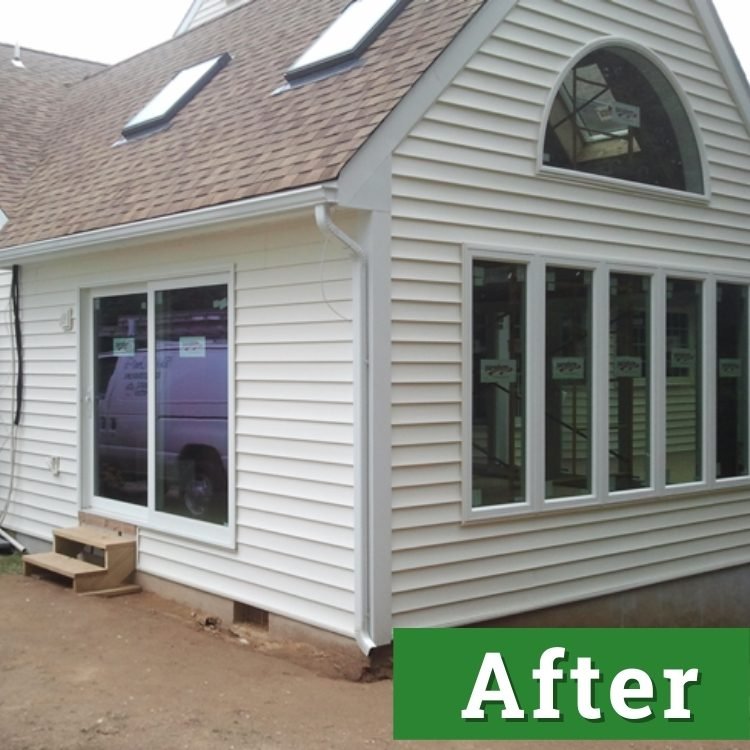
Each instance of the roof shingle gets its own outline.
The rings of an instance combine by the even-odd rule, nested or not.
[[[278,93],[287,68],[338,14],[346,0],[255,0],[209,23],[82,81],[71,89],[48,144],[47,157],[30,178],[17,211],[0,235],[0,245],[5,247],[177,213],[332,180],[485,0],[413,0],[364,54],[361,66]],[[129,142],[119,144],[122,127],[177,71],[226,51],[234,58],[199,95],[178,112],[166,130]]]
[[[71,85],[104,68],[101,64],[24,49],[20,52],[24,67],[16,67],[11,63],[16,49],[12,46],[0,43],[0,95],[3,99],[0,114],[0,209],[12,217],[26,184],[44,156],[44,149],[48,133],[57,119],[65,98]]]

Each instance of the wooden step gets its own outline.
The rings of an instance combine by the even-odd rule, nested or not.
[[[54,552],[46,552],[23,556],[23,569],[24,575],[29,575],[35,572],[46,571],[72,580],[76,590],[76,581],[80,581],[86,578],[102,576],[103,568],[91,563]]]
[[[57,529],[53,532],[55,539],[62,539],[98,549],[104,550],[111,547],[132,545],[136,540],[132,537],[124,535],[108,530],[91,526],[80,526],[72,528]]]
[[[133,593],[139,589],[132,582],[136,566],[136,539],[107,529],[89,526],[79,526],[72,528],[53,530],[54,547],[52,552],[23,556],[24,575],[46,571],[72,580],[74,592],[92,594],[98,593],[111,596],[127,593]]]

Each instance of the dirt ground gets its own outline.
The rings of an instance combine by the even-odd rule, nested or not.
[[[750,748],[750,743],[505,743],[393,742],[391,719],[392,682],[382,681],[365,684],[329,679],[298,664],[300,653],[292,649],[275,656],[220,629],[205,628],[191,611],[147,593],[106,600],[79,597],[55,583],[8,574],[0,576],[0,749],[5,750],[215,750],[355,749],[360,748],[487,748],[521,750],[555,750],[625,748],[644,750],[725,750]]]

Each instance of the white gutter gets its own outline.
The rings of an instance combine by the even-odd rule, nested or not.
[[[129,241],[151,238],[170,233],[203,230],[219,225],[309,209],[323,203],[335,202],[336,191],[333,186],[317,185],[315,186],[228,203],[131,223],[16,246],[5,249],[0,248],[0,262],[3,266],[55,256],[93,252],[106,246]]]
[[[330,217],[328,203],[314,206],[316,225],[324,236],[330,236],[345,246],[355,258],[354,292],[355,296],[354,345],[354,380],[355,422],[360,427],[355,433],[355,471],[354,514],[355,536],[354,584],[355,636],[358,645],[366,656],[376,645],[372,637],[371,616],[370,554],[372,546],[369,506],[369,360],[368,271],[367,257],[363,248],[337,226]]]

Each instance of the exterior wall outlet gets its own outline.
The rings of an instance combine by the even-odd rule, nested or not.
[[[62,331],[71,331],[73,327],[74,316],[72,308],[67,308],[60,317],[59,321]]]
[[[60,456],[51,456],[48,460],[48,468],[52,475],[56,477],[60,474]]]

